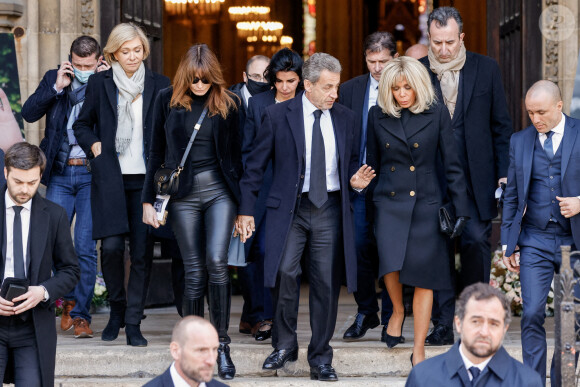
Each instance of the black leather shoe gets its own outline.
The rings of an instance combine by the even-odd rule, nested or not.
[[[310,376],[311,380],[328,381],[338,381],[338,378],[336,372],[333,367],[329,364],[324,364],[310,368]]]
[[[454,342],[454,336],[453,329],[454,328],[439,324],[434,327],[432,331],[425,340],[425,345],[429,346],[433,346],[452,345]]]
[[[127,345],[138,347],[143,347],[147,346],[148,342],[143,336],[140,330],[140,325],[134,324],[127,324],[125,329]]]
[[[218,355],[217,359],[218,367],[218,376],[222,379],[226,380],[230,380],[234,378],[236,372],[236,368],[231,359],[229,345],[224,343],[220,343],[218,349]]]
[[[372,329],[377,327],[381,323],[376,313],[367,315],[357,313],[354,323],[346,330],[342,338],[347,341],[359,339],[365,336],[368,329]]]
[[[385,324],[382,329],[381,336],[381,342],[382,342],[386,343],[387,331],[387,325]],[[404,336],[400,336],[400,343],[405,343],[405,338]]]
[[[266,370],[276,370],[282,368],[286,362],[291,361],[296,361],[298,358],[298,348],[294,348],[290,349],[286,349],[274,350],[267,358],[264,363],[262,368]]]
[[[270,338],[272,333],[272,325],[273,325],[271,320],[265,320],[260,323],[260,324],[258,329],[254,336],[256,341],[262,341],[266,340]],[[260,330],[264,327],[269,327],[269,328],[265,330]]]
[[[405,339],[402,335],[402,332],[406,316],[405,316],[401,325],[401,335],[399,336],[392,336],[387,333],[385,328],[385,341],[387,345],[388,348],[392,348],[401,343],[404,343]]]

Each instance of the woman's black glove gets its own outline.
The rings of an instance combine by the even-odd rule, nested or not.
[[[456,221],[453,231],[453,232],[449,238],[453,239],[460,236],[461,235],[469,217],[458,217]]]

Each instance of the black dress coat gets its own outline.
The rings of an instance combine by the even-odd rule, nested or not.
[[[465,146],[470,180],[476,206],[482,220],[490,220],[496,217],[498,213],[495,192],[499,178],[506,177],[509,163],[509,143],[513,128],[507,105],[499,67],[496,61],[488,57],[467,51],[466,56],[466,61],[461,73],[463,85],[463,102]],[[437,75],[430,70],[428,56],[420,59],[428,70],[439,101],[443,101],[440,85]]]
[[[54,306],[54,302],[65,295],[75,287],[80,277],[80,271],[77,257],[72,241],[68,217],[64,209],[36,194],[32,200],[29,235],[29,249],[28,278],[31,285],[36,286],[41,285],[45,287],[50,297],[47,302],[41,302],[32,309],[32,317],[35,330],[42,382],[43,387],[54,386],[54,375],[57,339]],[[0,239],[5,235],[5,199],[6,185],[0,187]],[[0,249],[2,263],[0,267],[0,276],[4,279],[5,252]]]
[[[446,237],[439,231],[438,210],[442,206],[445,195],[438,178],[437,165],[443,165],[449,193],[458,216],[465,216],[467,212],[466,192],[463,171],[455,149],[455,140],[451,129],[449,112],[443,104],[436,104],[421,114],[411,114],[404,128],[400,118],[391,117],[384,113],[379,106],[374,106],[369,113],[367,145],[367,164],[375,169],[377,176],[371,195],[375,211],[375,229],[379,258],[379,276],[400,270],[400,283],[430,289],[445,289],[451,286],[449,262],[447,252]],[[443,163],[437,161],[440,156]]]
[[[242,215],[253,215],[258,194],[260,190],[264,173],[269,162],[272,161],[273,171],[273,182],[266,201],[265,262],[264,272],[265,286],[271,288],[275,286],[278,269],[289,231],[292,224],[295,210],[299,204],[299,198],[303,188],[305,164],[305,133],[304,128],[302,92],[293,99],[267,107],[255,140],[252,151],[248,158],[245,171],[240,183],[242,198],[238,213]],[[337,146],[339,179],[341,190],[341,203],[344,258],[348,291],[356,291],[357,259],[355,249],[353,217],[350,196],[351,192],[349,180],[358,169],[358,154],[360,135],[356,130],[355,117],[352,111],[336,102],[330,111],[331,113]]]
[[[163,164],[167,168],[176,169],[180,163],[189,141],[190,137],[186,128],[192,128],[197,122],[198,117],[183,108],[170,108],[169,105],[174,88],[170,87],[160,91],[154,105],[151,144],[149,150],[149,158],[142,196],[142,202],[154,204],[155,198],[154,176],[158,168]],[[211,121],[219,166],[225,181],[235,201],[239,203],[240,195],[238,183],[243,171],[241,159],[241,142],[239,136],[237,110],[232,110],[224,120],[220,115],[208,116],[204,119]],[[177,199],[187,196],[190,192],[193,184],[193,177],[191,165],[191,151],[179,178],[178,192],[170,198]]]
[[[88,82],[85,101],[78,118],[73,126],[75,137],[89,159],[92,176],[91,193],[91,204],[93,224],[93,239],[99,239],[109,236],[129,233],[129,227],[122,174],[115,148],[115,140],[117,128],[117,106],[118,90],[113,78],[113,69],[91,75]],[[151,131],[153,111],[152,106],[154,99],[160,90],[169,86],[169,79],[146,68],[145,85],[142,97],[143,101],[143,139],[144,159],[148,156],[149,143],[151,136]],[[102,154],[94,158],[90,147],[98,141],[102,142]]]

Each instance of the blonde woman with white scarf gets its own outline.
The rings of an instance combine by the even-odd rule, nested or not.
[[[88,83],[85,103],[73,128],[79,144],[88,156],[92,175],[91,198],[93,222],[93,239],[101,239],[101,262],[104,279],[107,286],[111,310],[109,321],[102,333],[102,341],[112,341],[117,338],[120,328],[125,327],[127,344],[134,346],[147,346],[147,341],[140,332],[140,324],[143,314],[144,298],[146,294],[147,260],[153,256],[148,249],[148,228],[142,221],[141,194],[145,175],[151,128],[153,102],[159,91],[170,84],[169,79],[146,68],[143,62],[150,53],[148,40],[144,32],[133,23],[121,23],[113,29],[104,48],[105,59],[111,64],[111,69],[91,76]],[[124,288],[125,270],[124,259],[125,237],[129,237],[131,263],[127,293]]]

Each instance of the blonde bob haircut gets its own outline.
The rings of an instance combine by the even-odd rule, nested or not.
[[[146,35],[140,27],[132,23],[121,23],[114,27],[109,36],[106,45],[103,50],[103,53],[106,61],[110,64],[116,61],[113,54],[120,49],[122,45],[131,40],[138,38],[141,40],[143,47],[143,61],[147,58],[150,52],[150,46]]]
[[[433,105],[436,99],[435,92],[430,79],[429,75],[425,66],[415,59],[407,56],[402,56],[389,61],[383,69],[379,84],[377,103],[381,108],[384,113],[390,116],[399,118],[401,114],[401,107],[397,102],[393,94],[392,89],[402,79],[406,80],[415,93],[415,103],[408,109],[415,114],[421,113]]]

